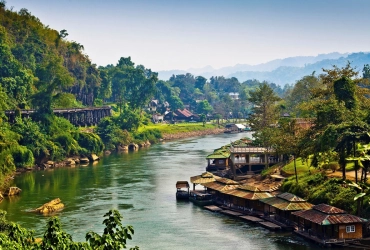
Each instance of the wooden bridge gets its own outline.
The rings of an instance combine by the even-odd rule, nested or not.
[[[69,120],[73,125],[78,126],[89,126],[98,124],[101,119],[108,116],[111,116],[111,106],[105,106],[103,107],[95,107],[83,108],[61,109],[53,109],[54,114],[59,117],[63,117]],[[8,118],[8,123],[14,123],[16,118],[17,112],[13,110],[9,110],[4,112]],[[20,114],[22,118],[27,118],[31,117],[35,110],[20,110]]]

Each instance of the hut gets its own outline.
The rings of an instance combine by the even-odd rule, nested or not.
[[[195,186],[198,185],[203,185],[207,183],[214,182],[215,182],[217,178],[221,178],[217,176],[216,176],[209,172],[205,172],[200,175],[195,176],[191,177],[190,178],[191,183],[193,183],[193,190],[195,190]]]
[[[220,191],[228,198],[228,202],[232,204],[238,208],[244,210],[257,211],[262,209],[257,209],[261,206],[258,201],[261,199],[272,197],[272,194],[268,191],[270,190],[263,190],[259,188],[253,186],[247,185],[241,185],[236,188],[237,189],[232,189],[224,191]]]
[[[262,204],[258,207],[264,210],[261,211],[266,215],[272,216],[274,220],[281,222],[289,226],[293,220],[293,217],[291,213],[297,211],[310,209],[313,205],[305,200],[293,194],[289,193],[283,193],[274,197],[266,198],[258,201]]]
[[[327,240],[323,242],[336,242],[341,239],[343,240],[348,239],[358,239],[363,237],[363,226],[367,220],[350,214],[338,208],[325,204],[320,204],[312,207],[312,209],[301,211],[297,211],[292,213],[298,226],[298,230],[299,234],[310,238],[313,236],[320,239]]]
[[[213,182],[204,183],[203,186],[206,187],[209,192],[209,193],[213,194],[216,199],[216,200],[221,201],[224,203],[225,202],[229,199],[228,198],[226,194],[224,194],[225,191],[232,190],[236,189],[240,184],[237,182],[230,179],[219,177]]]
[[[229,149],[228,149],[224,147],[214,150],[214,152],[206,157],[206,158],[208,162],[206,169],[208,171],[216,171],[223,170],[227,169],[229,165],[229,161],[230,153]]]

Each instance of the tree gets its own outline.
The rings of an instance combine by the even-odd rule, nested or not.
[[[105,226],[104,232],[101,236],[94,232],[90,232],[86,234],[86,239],[89,243],[93,250],[94,249],[110,250],[113,249],[121,249],[126,248],[127,240],[131,240],[134,233],[133,227],[131,226],[124,227],[121,222],[122,218],[121,214],[116,210],[111,210],[103,216],[107,218],[102,222]],[[140,248],[136,246],[129,249],[135,250]]]
[[[47,224],[47,228],[43,236],[41,243],[36,243],[33,234],[33,232],[21,227],[17,224],[6,221],[5,217],[6,212],[0,210],[0,246],[11,250],[25,249],[36,250],[63,249],[84,249],[91,250],[99,249],[103,250],[118,249],[125,249],[127,246],[127,241],[132,239],[132,235],[134,234],[134,230],[132,226],[122,226],[122,217],[117,210],[108,210],[110,211],[103,216],[107,218],[102,223],[106,226],[102,235],[100,235],[91,231],[86,234],[86,242],[77,242],[73,241],[72,236],[62,229],[59,218],[55,217],[50,218]],[[131,248],[131,250],[139,250],[138,246]]]
[[[253,105],[252,109],[252,113],[249,117],[248,120],[252,130],[255,131],[255,138],[259,139],[263,145],[268,145],[268,140],[264,137],[268,133],[263,133],[263,130],[267,129],[272,126],[275,126],[277,120],[280,115],[276,108],[276,102],[280,100],[280,99],[273,91],[265,81],[264,83],[260,84],[258,88],[254,91],[250,91],[248,101]]]
[[[207,115],[212,112],[213,108],[212,107],[207,100],[205,100],[200,102],[199,101],[197,109],[199,114],[203,114]]]
[[[310,101],[312,97],[312,91],[316,88],[322,87],[320,83],[320,79],[314,75],[310,75],[308,76],[304,76],[302,79],[298,80],[289,94],[285,99],[286,100],[287,110],[289,112],[295,113],[299,117],[313,117],[313,110],[308,107],[311,107],[305,103]]]

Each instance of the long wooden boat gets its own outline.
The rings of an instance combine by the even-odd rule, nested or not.
[[[190,193],[189,200],[193,202],[195,204],[201,206],[205,206],[214,204],[214,199],[213,195],[204,191],[192,190],[194,191],[190,191]]]

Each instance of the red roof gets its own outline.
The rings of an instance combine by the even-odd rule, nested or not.
[[[346,224],[353,223],[361,223],[367,221],[367,220],[347,213],[343,210],[326,204],[320,204],[312,207],[312,209],[303,211],[298,211],[291,214],[304,219],[320,225]]]
[[[182,116],[188,118],[194,115],[189,111],[186,109],[180,110],[182,109],[178,109],[175,111],[178,116]]]
[[[318,211],[320,211],[327,214],[343,214],[347,213],[345,211],[335,207],[325,204],[318,204],[320,205],[316,205],[312,208]]]

